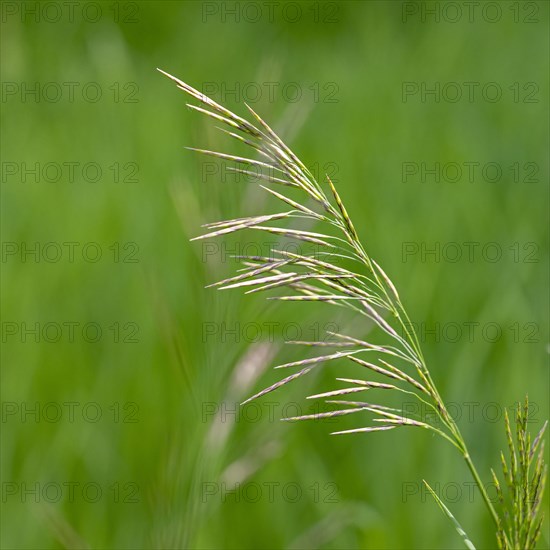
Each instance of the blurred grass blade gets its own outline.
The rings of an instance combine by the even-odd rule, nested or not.
[[[465,531],[450,511],[433,490],[425,479],[423,481],[430,493],[433,497],[441,509],[454,525],[457,532],[463,541],[466,547],[470,550],[476,550],[474,545],[469,538]]]

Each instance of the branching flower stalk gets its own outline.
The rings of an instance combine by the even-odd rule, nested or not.
[[[477,471],[458,426],[446,408],[424,359],[418,337],[394,285],[382,268],[365,250],[337,190],[327,175],[325,189],[302,162],[262,119],[247,105],[254,124],[234,113],[170,74],[161,71],[181,89],[202,104],[187,106],[226,126],[219,130],[252,148],[261,160],[202,149],[188,148],[200,153],[235,163],[229,170],[247,176],[253,176],[269,184],[260,186],[290,208],[277,213],[235,219],[206,224],[207,232],[193,240],[214,238],[243,230],[253,230],[304,243],[297,253],[272,247],[269,256],[237,256],[243,267],[237,275],[210,285],[222,289],[244,288],[247,294],[274,289],[286,291],[280,295],[268,298],[284,301],[305,301],[324,302],[349,309],[366,317],[393,340],[393,345],[378,345],[343,334],[330,332],[331,340],[322,342],[292,342],[312,347],[333,347],[335,352],[280,365],[275,369],[292,370],[291,374],[247,399],[243,404],[265,395],[310,372],[322,363],[339,359],[349,360],[386,379],[389,383],[358,379],[338,378],[346,387],[311,396],[307,399],[324,399],[325,403],[337,406],[336,410],[283,419],[293,421],[339,416],[365,412],[373,415],[372,425],[334,432],[335,435],[364,432],[385,431],[408,425],[429,430],[451,443],[462,455],[477,485],[498,532],[498,541],[503,549],[533,548],[540,532],[539,507],[525,504],[526,494],[519,495],[517,488],[529,475],[530,460],[542,438],[542,430],[530,448],[526,432],[521,431],[519,465],[512,450],[512,467],[505,469],[504,477],[513,496],[513,510],[507,510],[503,520],[498,514]],[[370,402],[350,400],[341,397],[373,390],[398,392],[414,398],[434,412],[439,422],[426,420],[397,409]],[[536,466],[537,487],[533,496],[540,505],[545,473],[541,451]],[[287,226],[293,222],[307,220],[326,227],[325,232],[313,232]],[[444,512],[451,518],[467,546],[474,547],[447,508],[429,487]],[[526,415],[517,419],[526,427]],[[356,265],[356,269],[343,267],[342,263]],[[288,193],[277,191],[273,187],[287,188]],[[522,526],[527,517],[530,522],[528,528]],[[500,490],[501,503],[505,498]]]
[[[543,518],[540,510],[547,472],[547,467],[544,463],[544,442],[542,438],[547,425],[547,421],[532,442],[527,427],[529,419],[529,403],[527,397],[523,405],[518,404],[516,414],[516,443],[514,439],[507,410],[505,413],[505,425],[510,458],[509,463],[501,452],[501,462],[505,489],[503,490],[494,471],[491,471],[502,511],[503,520],[499,522],[497,536],[499,547],[505,550],[528,548],[534,548],[540,535]],[[533,466],[534,471],[530,473]]]

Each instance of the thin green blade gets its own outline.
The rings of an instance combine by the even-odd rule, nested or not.
[[[426,481],[427,480],[423,480],[424,483],[437,503],[441,509],[453,523],[457,532],[462,539],[466,547],[470,550],[476,550],[474,545],[469,538],[465,531],[461,526],[453,515],[450,511],[437,495]]]

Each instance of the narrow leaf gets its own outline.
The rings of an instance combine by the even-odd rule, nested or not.
[[[450,511],[433,490],[427,482],[428,481],[422,480],[440,508],[451,521],[454,525],[457,532],[463,541],[466,547],[470,550],[476,550],[474,545],[464,530]]]

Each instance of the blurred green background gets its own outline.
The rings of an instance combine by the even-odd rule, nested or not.
[[[492,525],[462,460],[451,447],[427,434],[404,430],[334,438],[329,431],[362,425],[359,419],[286,425],[277,418],[311,410],[304,396],[334,388],[334,376],[359,373],[337,362],[249,407],[235,409],[237,403],[277,378],[271,366],[305,357],[303,349],[283,344],[285,339],[318,337],[326,327],[365,333],[357,319],[327,307],[273,305],[262,296],[203,288],[235,271],[221,244],[188,242],[206,222],[274,210],[254,185],[223,178],[219,165],[182,149],[186,145],[236,152],[235,145],[214,130],[214,123],[185,108],[187,97],[155,69],[160,66],[245,116],[247,100],[281,134],[311,169],[331,173],[369,253],[382,264],[396,284],[413,320],[422,325],[424,351],[443,396],[453,404],[478,468],[488,483],[504,443],[501,413],[529,392],[537,430],[548,416],[548,2],[483,2],[471,13],[466,2],[169,2],[2,3],[2,490],[2,548],[462,548],[458,535],[420,485],[423,477],[433,484],[480,549],[496,546]],[[265,246],[265,241],[250,235],[231,242],[230,254],[253,241]],[[539,547],[549,547],[546,519]],[[464,243],[478,243],[471,262]],[[439,245],[439,256],[421,253]]]

